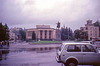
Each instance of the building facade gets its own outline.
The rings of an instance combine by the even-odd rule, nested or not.
[[[60,36],[59,37],[57,36],[57,29],[54,29],[54,28],[50,28],[50,25],[36,25],[36,28],[32,28],[32,29],[26,29],[26,38],[27,40],[31,40],[34,39],[33,36],[35,37],[35,40],[61,40],[61,37]],[[34,35],[33,35],[34,34]]]
[[[22,28],[14,27],[15,28],[11,28],[9,32],[9,34],[10,40],[20,40],[20,37],[19,30],[23,29]]]
[[[85,27],[80,27],[80,30],[84,31],[88,33],[88,40],[90,40],[94,38],[99,38],[99,27],[97,27],[92,24],[92,20],[87,20],[87,24],[85,24]]]
[[[16,38],[15,32],[14,34],[11,30],[9,33],[10,40],[15,40]]]

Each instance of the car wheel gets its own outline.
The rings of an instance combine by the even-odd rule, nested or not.
[[[73,62],[68,62],[64,65],[67,66],[77,66],[77,63]]]

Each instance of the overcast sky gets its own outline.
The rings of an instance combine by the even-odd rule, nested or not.
[[[77,29],[82,26],[85,26],[83,25],[87,23],[85,22],[89,19],[93,20],[93,22],[98,21],[96,20],[100,20],[100,0],[0,0],[0,22],[5,23],[7,23],[10,28],[13,27],[31,28],[35,28],[36,25],[44,25],[42,24],[47,25],[45,24],[50,25],[52,26],[50,27],[56,28],[56,24],[58,21],[61,22],[61,26],[63,26],[64,25],[69,27],[73,29],[73,30]]]

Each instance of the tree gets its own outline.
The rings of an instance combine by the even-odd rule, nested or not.
[[[71,39],[73,39],[73,34],[72,29],[69,28],[68,31],[69,39],[73,40]]]
[[[0,41],[4,41],[5,36],[4,25],[3,27],[2,23],[0,23]]]
[[[8,24],[2,25],[2,23],[0,23],[0,41],[10,40],[9,39],[9,29],[7,25]]]
[[[8,28],[7,24],[4,25],[6,33],[5,38],[5,40],[9,40],[9,26]]]
[[[67,37],[65,33],[66,33],[65,30],[65,28],[61,28],[61,40],[66,40],[66,36]]]
[[[84,31],[78,30],[78,29],[74,31],[74,35],[75,39],[80,40],[88,40],[88,33]]]
[[[79,31],[78,29],[74,31],[74,35],[75,39],[79,40],[80,38],[80,29]]]
[[[22,29],[21,29],[17,32],[19,32],[19,36],[21,40],[26,40],[26,31]]]
[[[94,24],[94,26],[96,26],[100,27],[100,21],[98,19]]]
[[[99,27],[99,38],[100,36],[100,21],[98,20],[94,23],[94,27],[95,26]]]
[[[84,31],[80,31],[80,39],[83,40],[88,40],[88,33]]]
[[[64,27],[62,28],[61,29],[61,39],[64,40],[72,40],[73,38],[73,33],[71,29],[66,27],[67,28]]]

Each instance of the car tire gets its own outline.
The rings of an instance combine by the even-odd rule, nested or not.
[[[64,65],[67,66],[77,66],[77,63],[75,62],[69,61],[71,62],[68,62]]]

